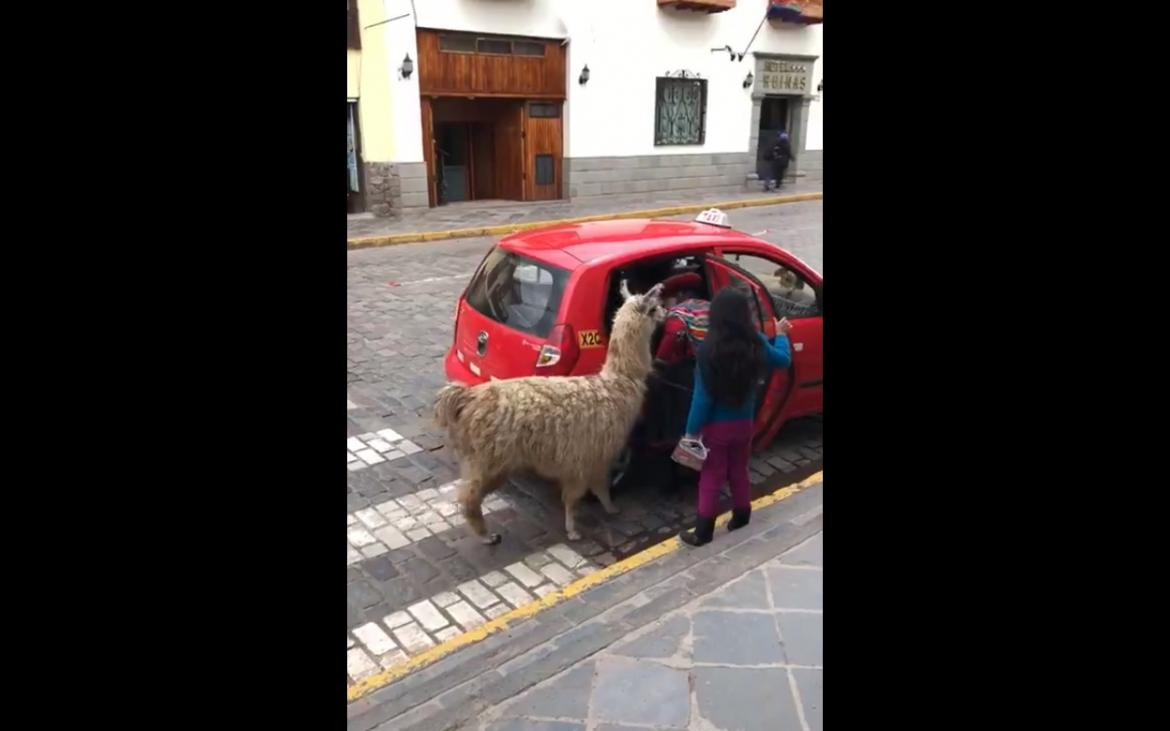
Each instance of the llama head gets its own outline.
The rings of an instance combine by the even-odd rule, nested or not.
[[[628,307],[640,316],[649,316],[656,324],[664,321],[666,313],[664,305],[663,290],[665,286],[661,283],[656,284],[643,294],[631,294],[628,287],[628,281],[624,279],[620,282],[619,290],[623,300],[623,305],[615,315],[615,323],[620,312]]]
[[[662,305],[662,284],[656,284],[644,294],[630,294],[627,284],[623,279],[619,288],[624,300],[614,317],[603,373],[618,373],[641,381],[649,374],[653,363],[650,351],[650,341],[656,325],[665,319],[665,311]]]

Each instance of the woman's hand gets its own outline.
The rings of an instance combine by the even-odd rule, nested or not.
[[[786,318],[780,318],[775,321],[775,327],[778,335],[788,335],[792,328],[792,323]]]

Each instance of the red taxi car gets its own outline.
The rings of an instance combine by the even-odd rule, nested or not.
[[[754,292],[760,327],[768,336],[775,335],[775,318],[788,317],[791,322],[792,365],[786,370],[773,370],[757,403],[754,449],[763,449],[787,420],[823,411],[822,276],[799,258],[773,244],[726,227],[725,214],[705,211],[700,217],[723,225],[694,221],[642,220],[632,219],[583,223],[523,232],[503,238],[486,254],[458,303],[453,344],[444,361],[447,379],[470,384],[531,375],[585,375],[599,372],[605,359],[608,331],[621,300],[620,281],[652,282],[686,272],[700,273],[706,291],[699,293],[705,300],[738,279]]]

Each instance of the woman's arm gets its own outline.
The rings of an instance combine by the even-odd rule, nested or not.
[[[790,366],[791,362],[790,343],[787,335],[776,335],[771,342],[768,339],[763,333],[759,333],[760,340],[764,348],[765,359],[769,366],[779,368],[786,368]]]
[[[709,417],[712,405],[712,400],[703,383],[700,366],[696,365],[695,370],[693,394],[686,426],[686,435],[698,437]]]

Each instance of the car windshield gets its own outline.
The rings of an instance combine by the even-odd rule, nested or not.
[[[568,272],[562,269],[515,254],[497,247],[491,251],[469,285],[466,296],[468,304],[483,315],[511,328],[543,338],[547,336],[555,322]]]

